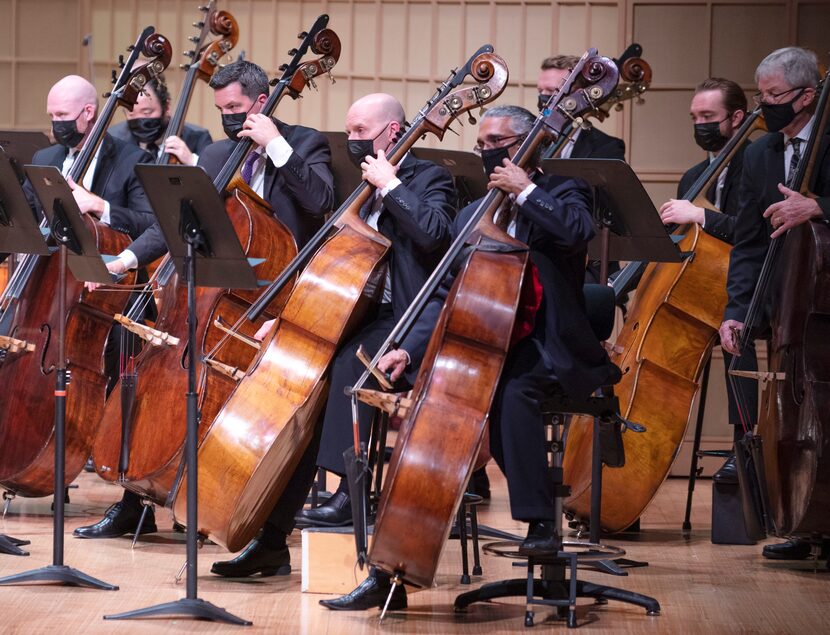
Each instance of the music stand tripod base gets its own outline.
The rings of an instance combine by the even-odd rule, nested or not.
[[[104,620],[115,620],[143,618],[157,616],[181,616],[247,626],[252,625],[251,621],[244,620],[209,602],[198,598],[183,598],[178,600],[118,614],[104,616]]]
[[[11,585],[32,582],[53,582],[63,585],[91,588],[101,590],[119,590],[118,586],[104,582],[74,568],[63,565],[55,564],[17,574],[0,579],[0,585]]]

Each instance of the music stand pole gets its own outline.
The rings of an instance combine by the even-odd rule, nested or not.
[[[240,625],[253,624],[205,600],[198,598],[197,591],[198,490],[197,481],[198,470],[197,453],[198,434],[196,308],[196,270],[197,252],[205,258],[199,260],[206,266],[201,274],[204,286],[223,286],[203,274],[210,274],[211,258],[223,247],[229,247],[236,262],[225,261],[217,270],[241,264],[245,266],[250,277],[249,289],[257,286],[256,279],[244,256],[218,193],[203,170],[193,166],[160,166],[147,164],[136,168],[136,172],[154,209],[174,261],[187,283],[188,325],[188,390],[186,394],[187,410],[185,457],[187,476],[186,597],[178,600],[117,614],[104,616],[105,620],[134,619],[167,615],[173,615]],[[185,254],[181,269],[176,261],[183,245]]]
[[[53,561],[51,565],[6,577],[0,579],[0,585],[10,585],[31,582],[56,582],[62,585],[79,586],[102,590],[118,590],[118,586],[109,584],[64,564],[64,549],[65,499],[63,494],[65,477],[65,427],[67,374],[65,354],[66,279],[67,259],[67,248],[65,242],[61,242],[59,253],[60,262],[59,273],[59,315],[65,318],[60,320],[58,334],[58,365],[56,371],[55,404],[55,460],[53,534]]]

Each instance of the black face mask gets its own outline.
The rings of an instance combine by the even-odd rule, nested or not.
[[[541,113],[545,108],[552,95],[548,94],[539,93],[537,99],[537,108]]]
[[[140,142],[148,144],[156,141],[162,135],[165,125],[162,117],[155,117],[153,118],[142,118],[128,119],[127,123],[133,137]]]
[[[347,147],[348,155],[351,162],[360,169],[362,163],[368,155],[376,159],[376,154],[374,150],[374,141],[388,128],[388,123],[374,138],[362,140],[347,140]]]
[[[726,144],[729,138],[720,133],[720,122],[709,122],[707,123],[694,124],[694,138],[697,145],[707,152],[719,152]]]
[[[481,151],[481,157],[485,173],[488,179],[489,179],[496,167],[503,166],[504,159],[509,159],[509,149],[513,144],[509,146],[489,149]]]
[[[763,103],[760,105],[768,131],[773,132],[777,132],[788,126],[797,115],[793,108],[793,104],[802,94],[805,88],[802,88],[794,98],[788,102],[780,104],[767,104]]]
[[[236,142],[240,140],[238,134],[242,131],[244,122],[245,122],[248,116],[248,112],[242,113],[222,114],[221,117],[223,130],[229,139]]]
[[[77,118],[70,120],[52,120],[52,133],[57,143],[70,149],[75,147],[81,142],[84,137],[84,133],[78,131],[77,124]]]

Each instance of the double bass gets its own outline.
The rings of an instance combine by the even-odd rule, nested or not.
[[[66,343],[65,356],[71,379],[67,393],[66,428],[66,484],[70,483],[81,471],[89,455],[92,442],[104,405],[107,379],[103,362],[105,342],[112,324],[112,313],[122,311],[128,296],[128,292],[105,294],[85,291],[83,284],[70,276],[64,289],[59,286],[59,258],[53,255],[46,257],[28,257],[17,267],[13,278],[3,295],[4,310],[15,312],[9,336],[32,345],[16,354],[7,354],[0,365],[0,382],[6,396],[0,406],[0,484],[14,494],[35,497],[52,494],[54,486],[54,380],[51,375],[58,364],[55,339],[60,321],[65,321]],[[68,176],[80,184],[95,155],[116,107],[120,104],[132,108],[143,86],[167,67],[173,53],[169,41],[152,27],[147,27],[139,37]],[[96,240],[97,249],[103,254],[118,254],[129,242],[128,237],[84,215],[85,224]],[[67,315],[58,315],[56,296],[65,293]],[[148,58],[145,64],[136,65],[142,54]]]
[[[629,263],[617,276],[612,285],[619,297],[639,270],[646,267],[610,358],[623,372],[622,380],[615,387],[623,417],[645,425],[647,433],[623,435],[625,466],[612,468],[603,466],[601,528],[609,532],[622,531],[636,521],[651,501],[667,476],[684,436],[705,367],[715,343],[726,303],[726,283],[730,246],[692,223],[674,228],[679,248],[685,255],[683,263]],[[590,519],[591,462],[594,429],[587,418],[578,418],[570,427],[564,459],[564,481],[571,486],[571,495],[565,502],[566,513],[581,522]],[[752,132],[763,127],[759,109],[748,115],[739,130],[683,197],[697,205],[712,208],[704,195]]]
[[[339,346],[348,338],[375,300],[374,296],[384,276],[384,260],[391,244],[387,237],[369,227],[358,215],[362,206],[373,195],[373,188],[364,181],[346,200],[247,316],[254,320],[270,300],[302,268],[291,294],[254,360],[222,408],[199,449],[198,471],[198,531],[232,551],[238,551],[252,539],[284,490],[312,436],[327,393],[327,372]],[[503,91],[507,81],[507,65],[487,45],[445,81],[386,155],[393,166],[402,160],[411,146],[428,131],[441,139],[448,125],[464,112],[492,101]],[[172,507],[179,523],[186,517],[186,478],[182,481]],[[475,81],[469,86],[458,88],[469,75]]]
[[[381,493],[368,562],[399,579],[420,587],[430,586],[483,439],[489,413],[511,341],[524,285],[531,285],[530,249],[493,223],[497,213],[510,203],[504,192],[493,189],[478,206],[439,265],[353,389],[357,391],[385,352],[397,346],[459,257],[471,245],[475,248],[456,276],[440,314],[412,392],[412,405],[402,424]],[[591,48],[580,60],[558,93],[553,95],[511,160],[523,168],[552,131],[559,131],[567,121],[580,116],[609,97],[618,83],[618,70],[611,60],[600,56]]]
[[[186,349],[187,317],[187,285],[172,276],[162,292],[162,311],[153,329],[137,326],[135,331],[160,345],[145,347],[136,360],[137,381],[135,401],[132,408],[129,464],[120,470],[121,436],[119,432],[121,407],[114,403],[108,417],[108,429],[116,434],[98,436],[93,456],[98,474],[108,480],[117,480],[127,489],[161,504],[166,504],[183,465],[186,412],[186,402],[181,398],[187,390]],[[204,362],[199,368],[198,387],[200,417],[199,438],[207,433],[219,408],[235,386],[234,373],[249,366],[255,351],[246,343],[265,320],[275,316],[287,292],[272,302],[257,323],[244,324],[235,338],[225,332],[224,321],[234,323],[262,293],[262,289],[250,291],[199,287],[196,294],[197,339]],[[256,271],[259,278],[269,280],[276,278],[297,253],[296,243],[289,229],[278,220],[269,206],[240,177],[238,172],[253,144],[248,138],[238,142],[213,184],[222,192],[227,192],[225,207],[247,257],[260,262]],[[291,51],[291,60],[282,67],[283,72],[261,112],[270,116],[284,97],[298,98],[306,86],[333,69],[340,56],[340,40],[333,31],[326,28],[328,16],[319,17],[307,33],[301,33],[301,45]],[[309,49],[320,57],[302,62]],[[159,413],[158,403],[165,403],[164,411]]]
[[[135,356],[131,337],[121,342],[121,376],[107,401],[93,446],[92,455],[97,474],[108,481],[122,480],[134,475],[143,460],[165,462],[164,452],[150,450],[159,444],[144,438],[142,434],[151,433],[169,439],[169,430],[164,426],[149,426],[138,423],[148,416],[158,418],[157,413],[149,411],[158,395],[158,377],[180,364],[180,353],[173,344],[177,341],[176,336],[186,329],[185,316],[176,314],[178,296],[176,276],[171,258],[165,257],[148,284],[138,288],[143,295],[124,316],[117,314],[114,318],[131,331],[152,344]],[[187,70],[176,107],[170,119],[163,138],[180,135],[184,127],[186,113],[198,80],[209,81],[219,64],[220,59],[228,54],[238,42],[239,29],[235,18],[228,12],[215,10],[215,2],[211,2],[202,20],[198,39],[193,50],[183,54],[193,60],[184,66]],[[168,337],[154,341],[149,334],[161,332],[137,322],[154,298],[154,288],[158,294],[162,311],[156,322],[157,327],[168,329]],[[168,164],[176,158],[161,151],[155,162],[160,165]],[[127,464],[133,462],[132,471],[128,475],[125,465],[119,465],[123,461]],[[148,448],[148,452],[132,452],[132,448]],[[180,323],[182,327],[176,330],[174,325]]]

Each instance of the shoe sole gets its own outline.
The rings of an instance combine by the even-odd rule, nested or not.
[[[211,568],[211,573],[222,577],[231,578],[244,578],[251,577],[259,573],[261,577],[283,576],[291,574],[291,565],[280,565],[277,567],[268,567],[261,569],[254,570],[248,573],[240,573],[232,572],[223,573]]]

